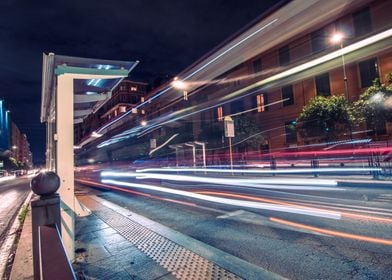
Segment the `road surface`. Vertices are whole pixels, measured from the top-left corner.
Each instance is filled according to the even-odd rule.
[[[30,178],[22,177],[17,178],[1,182],[0,183],[0,247],[7,234],[7,230],[8,230],[17,214],[20,207],[26,198],[30,190],[30,184],[29,186]]]
[[[151,178],[137,179],[129,177],[112,177],[101,186],[108,188],[119,188],[115,191],[95,189],[98,195],[106,199],[240,258],[291,279],[391,279],[392,255],[392,189],[369,186],[358,188],[329,185],[321,186],[318,180],[305,180],[303,185],[299,184],[295,178],[271,178],[284,183],[264,184],[237,184],[236,179],[253,179],[248,177],[237,175],[224,182],[217,183],[210,178],[211,183],[189,180],[185,177],[171,178]],[[95,174],[83,174],[79,179],[101,183],[101,178]],[[209,178],[198,173],[199,178]],[[190,196],[178,191],[186,191]],[[263,178],[252,178],[258,180]]]

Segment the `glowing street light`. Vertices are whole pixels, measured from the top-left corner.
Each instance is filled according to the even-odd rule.
[[[181,90],[183,90],[187,89],[188,86],[187,86],[186,82],[183,81],[178,79],[179,78],[175,77],[171,84],[173,88]]]
[[[336,33],[334,33],[331,38],[331,43],[335,44],[340,43],[342,42],[343,38],[343,34],[338,32]]]
[[[340,44],[340,48],[343,49],[343,45],[344,35],[338,31],[331,36],[330,41],[333,44]],[[346,71],[345,62],[345,58],[343,52],[342,54],[342,61],[343,71],[345,90],[345,96],[348,101],[348,88]]]
[[[143,120],[142,122],[141,120],[141,125],[144,126],[146,126],[147,125],[147,121]]]

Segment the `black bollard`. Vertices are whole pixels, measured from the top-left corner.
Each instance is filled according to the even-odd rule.
[[[31,188],[33,192],[40,196],[31,202],[32,220],[32,234],[34,275],[35,280],[41,279],[40,273],[39,232],[39,226],[57,226],[61,234],[60,196],[56,192],[60,186],[60,178],[55,172],[43,172],[34,177],[31,182]]]

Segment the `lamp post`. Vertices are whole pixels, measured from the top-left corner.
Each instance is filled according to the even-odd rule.
[[[344,37],[342,33],[336,32],[338,33],[333,34],[330,40],[332,44],[340,44],[340,48],[342,51],[343,47],[343,41]],[[348,92],[347,75],[346,76],[345,58],[343,52],[341,56],[342,58],[343,76],[344,76],[345,96],[347,100],[349,99]]]
[[[171,83],[171,86],[176,89],[184,91],[183,92],[183,98],[186,102],[188,99],[188,93],[187,88],[188,90],[188,85],[185,81],[181,80],[177,77],[175,77]]]

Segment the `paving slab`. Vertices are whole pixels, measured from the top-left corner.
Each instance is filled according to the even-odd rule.
[[[101,198],[93,195],[82,195],[78,197],[79,201],[92,211],[92,215],[88,217],[77,219],[76,224],[76,247],[79,257],[74,265],[76,272],[88,279],[116,279],[122,277],[121,279],[284,279],[278,275],[226,253],[218,249],[189,237]]]

